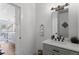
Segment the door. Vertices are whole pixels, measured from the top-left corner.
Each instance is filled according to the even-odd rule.
[[[11,55],[15,54],[16,50],[16,43],[19,38],[20,34],[20,23],[19,19],[20,21],[20,16],[19,7],[13,4],[4,3],[0,3],[0,53],[6,55]]]

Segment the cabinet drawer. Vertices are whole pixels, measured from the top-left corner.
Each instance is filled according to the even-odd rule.
[[[43,48],[43,54],[46,55],[62,55],[63,54],[64,56],[63,52],[62,54],[58,51],[60,50],[54,49],[54,47],[49,45],[44,45]],[[52,48],[51,49],[51,47],[52,47]]]
[[[61,55],[61,54],[57,52],[44,49],[43,50],[43,55]]]
[[[44,50],[52,53],[51,54],[53,54],[53,53],[59,55],[79,55],[79,53],[71,51],[72,50],[69,50],[58,47],[52,45],[44,44],[43,49]]]
[[[43,55],[54,55],[56,54],[49,51],[45,50],[44,52],[43,50]]]

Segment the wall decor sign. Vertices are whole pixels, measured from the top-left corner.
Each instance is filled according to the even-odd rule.
[[[65,22],[61,25],[65,28],[69,27],[68,26],[68,23],[66,22]]]

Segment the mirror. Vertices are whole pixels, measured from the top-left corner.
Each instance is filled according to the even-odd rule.
[[[68,8],[64,8],[66,9],[55,11],[56,12],[52,12],[52,35],[56,33],[58,33],[58,35],[62,35],[67,38],[69,37],[69,20],[68,15],[69,11],[68,13]]]

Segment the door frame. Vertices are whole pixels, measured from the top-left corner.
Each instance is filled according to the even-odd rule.
[[[20,46],[19,43],[18,45],[19,41],[17,41],[21,39],[21,7],[13,3],[8,3],[8,4],[13,6],[14,8],[15,6],[15,18],[16,30],[15,29],[16,34],[15,45],[15,55],[19,53],[18,48]]]

